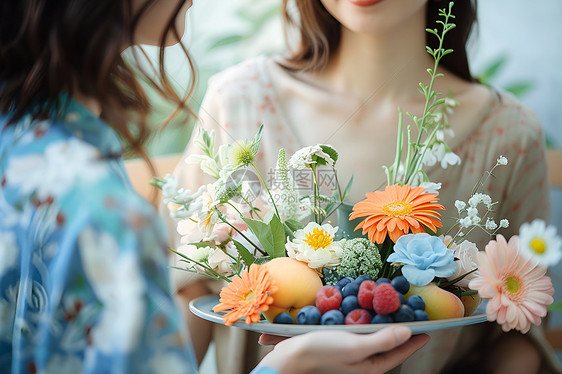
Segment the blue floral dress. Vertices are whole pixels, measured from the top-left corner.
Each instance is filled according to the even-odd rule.
[[[32,120],[29,115],[9,126],[5,126],[9,117],[0,118],[0,373],[196,373],[196,363],[180,314],[171,297],[166,256],[166,238],[151,206],[134,193],[125,174],[121,158],[122,143],[111,128],[76,102],[69,101],[62,113],[49,120]]]

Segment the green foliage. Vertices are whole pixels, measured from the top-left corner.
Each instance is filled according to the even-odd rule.
[[[285,231],[282,223],[277,215],[272,215],[270,221],[266,223],[261,221],[246,218],[242,218],[257,238],[271,258],[284,257],[285,255]]]
[[[376,245],[367,239],[361,238],[349,239],[344,245],[341,262],[337,269],[337,272],[340,277],[351,277],[355,278],[362,274],[367,274],[373,279],[377,279],[376,278],[383,266],[380,253]]]

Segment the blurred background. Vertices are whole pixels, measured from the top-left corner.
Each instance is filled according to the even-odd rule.
[[[542,121],[548,147],[562,149],[562,112],[560,108],[562,100],[562,30],[560,19],[562,12],[562,0],[538,0],[531,2],[504,0],[489,1],[480,1],[478,5],[478,25],[472,36],[469,53],[472,73],[484,83],[513,92],[525,104],[534,110]],[[188,14],[187,30],[183,40],[196,63],[197,77],[195,93],[189,103],[192,110],[198,110],[210,76],[249,57],[285,53],[285,43],[279,12],[280,0],[207,0],[195,2]],[[151,140],[149,151],[151,157],[182,152],[189,141],[195,120],[178,117],[162,132]],[[184,90],[191,78],[181,51],[176,47],[170,47],[166,52],[168,61],[166,69],[180,92]],[[562,189],[551,188],[551,220],[562,234]],[[156,129],[173,110],[172,106],[151,93],[156,110],[151,122]],[[555,287],[562,295],[562,265],[552,271]],[[562,327],[562,312],[555,312],[550,322],[551,326]],[[212,362],[207,362],[203,368],[203,373],[213,373]],[[156,49],[148,49],[149,55],[156,60]],[[561,296],[555,296],[556,300],[562,300]]]

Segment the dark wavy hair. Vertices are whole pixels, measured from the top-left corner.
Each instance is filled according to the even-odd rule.
[[[308,71],[315,71],[322,70],[327,64],[332,54],[338,47],[341,37],[341,24],[325,8],[320,0],[282,0],[282,17],[286,27],[296,27],[300,34],[300,43],[287,59],[288,66],[297,70]],[[476,14],[477,0],[463,0],[455,3],[454,9],[456,28],[449,32],[445,41],[444,48],[452,48],[454,52],[443,59],[441,65],[461,78],[468,81],[473,81],[468,64],[466,45],[473,25],[476,20]],[[426,7],[426,28],[435,28],[439,15],[438,9],[447,9],[450,0],[429,0]],[[438,41],[432,35],[426,34],[426,44],[432,48],[438,48]],[[289,3],[297,9],[299,20],[295,19],[288,8]]]
[[[145,121],[152,108],[139,79],[147,81],[162,96],[178,104],[176,113],[180,110],[190,111],[185,103],[194,86],[193,78],[186,97],[179,97],[164,70],[164,49],[160,49],[158,65],[146,69],[140,61],[141,57],[148,58],[141,48],[133,48],[132,58],[122,58],[123,47],[134,45],[134,32],[143,14],[160,0],[147,0],[139,10],[135,12],[131,0],[2,0],[0,7],[0,112],[10,115],[10,124],[18,120],[26,113],[30,113],[36,118],[46,117],[59,110],[66,104],[61,101],[62,92],[72,97],[76,92],[99,101],[102,109],[102,118],[125,140],[133,154],[139,155],[148,161],[143,145],[151,133]],[[167,22],[165,30],[160,39],[160,46],[164,47],[168,38],[173,37],[180,41],[183,30],[176,30],[176,19],[186,0],[177,0],[175,11]],[[194,67],[186,49],[182,47],[193,73]]]

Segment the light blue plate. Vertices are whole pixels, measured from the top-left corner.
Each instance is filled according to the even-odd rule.
[[[288,337],[321,330],[342,330],[355,333],[370,333],[395,324],[344,325],[297,325],[275,324],[262,320],[260,322],[248,325],[243,322],[238,322],[232,325],[234,326],[256,332]],[[402,325],[409,327],[413,334],[417,334],[481,323],[487,320],[485,313],[485,303],[482,303],[472,316],[461,318],[431,321],[427,321],[404,323]],[[220,324],[224,324],[222,316],[228,312],[215,313],[211,309],[219,303],[219,297],[215,295],[198,298],[190,302],[189,306],[191,311],[196,315],[206,320]]]

